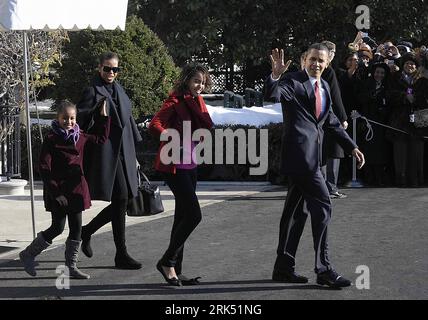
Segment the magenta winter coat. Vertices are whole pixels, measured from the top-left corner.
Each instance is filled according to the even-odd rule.
[[[68,213],[75,213],[83,211],[91,206],[91,199],[87,183],[84,176],[83,163],[84,148],[88,142],[99,144],[104,144],[109,135],[110,127],[110,117],[100,117],[97,123],[96,134],[87,134],[81,131],[79,141],[75,144],[71,141],[66,141],[52,131],[48,133],[45,139],[41,150],[39,167],[44,186],[44,191],[43,195],[46,210],[53,212],[60,210],[64,210]],[[55,198],[61,195],[65,196],[68,201],[68,207],[64,208],[60,208]]]

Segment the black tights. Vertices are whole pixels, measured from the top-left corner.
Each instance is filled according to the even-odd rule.
[[[188,170],[183,170],[177,169],[176,174],[167,174],[166,181],[175,197],[175,210],[174,221],[171,233],[170,243],[168,248],[161,259],[161,264],[165,266],[174,267],[177,274],[181,274],[183,256],[184,244],[187,239],[202,219],[201,211],[196,193],[197,174],[196,169]]]
[[[84,227],[86,232],[90,235],[94,233],[103,226],[111,221],[113,233],[114,240],[117,251],[122,252],[126,250],[125,241],[125,218],[128,200],[126,199],[112,199],[111,204],[105,208],[88,224]]]
[[[126,252],[125,239],[125,224],[127,207],[129,194],[129,188],[122,162],[123,160],[119,157],[113,189],[111,202],[110,205],[103,209],[91,222],[84,226],[84,237],[93,234],[104,225],[111,222],[112,226],[113,236],[117,252],[122,253]]]
[[[69,236],[68,239],[80,241],[81,239],[82,216],[82,212],[77,213],[67,214],[63,212],[52,212],[51,214],[52,218],[52,222],[50,227],[46,230],[41,232],[45,241],[51,243],[54,238],[63,233],[65,227],[65,223],[68,215]]]

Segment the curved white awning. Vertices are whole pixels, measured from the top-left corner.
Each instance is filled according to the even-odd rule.
[[[113,30],[117,28],[125,30],[127,7],[128,0],[0,0],[0,30],[53,30],[62,29],[74,31],[80,30],[88,28],[95,30]]]

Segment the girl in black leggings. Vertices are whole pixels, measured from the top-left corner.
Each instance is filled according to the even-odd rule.
[[[107,116],[105,102],[101,104],[100,114],[97,118],[94,126],[97,134],[92,135],[81,132],[76,120],[76,106],[68,101],[62,101],[57,108],[57,119],[52,122],[52,129],[44,140],[40,156],[40,173],[43,180],[43,195],[46,210],[52,213],[52,225],[46,230],[38,233],[37,238],[33,240],[31,244],[18,255],[23,263],[26,272],[32,276],[36,276],[35,264],[35,257],[52,244],[53,239],[63,232],[67,216],[70,233],[66,241],[65,262],[69,276],[78,279],[88,279],[89,275],[82,272],[77,268],[78,253],[81,241],[82,211],[89,208],[91,204],[88,186],[83,173],[83,152],[87,142],[101,144],[105,142],[109,134],[110,120]]]
[[[157,268],[167,282],[174,286],[198,284],[198,278],[189,279],[182,274],[182,266],[184,245],[186,240],[201,220],[201,211],[196,193],[197,173],[197,166],[194,153],[196,142],[183,140],[183,132],[186,125],[190,127],[192,133],[198,129],[210,129],[213,124],[203,99],[200,94],[204,91],[209,91],[211,87],[211,80],[207,69],[202,64],[190,64],[184,67],[172,93],[152,120],[149,127],[150,132],[157,136],[176,130],[180,136],[180,158],[178,162],[168,163],[167,159],[162,159],[161,152],[166,142],[161,143],[155,162],[155,168],[164,173],[166,182],[174,194],[175,200],[175,213],[169,246],[157,264]]]

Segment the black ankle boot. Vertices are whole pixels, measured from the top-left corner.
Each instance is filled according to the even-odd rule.
[[[115,267],[119,269],[134,270],[140,269],[142,268],[142,264],[132,258],[127,252],[128,251],[120,251],[122,252],[117,252],[115,258]]]

